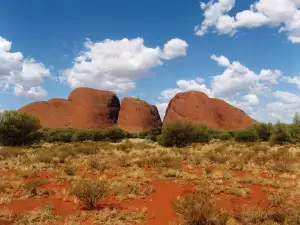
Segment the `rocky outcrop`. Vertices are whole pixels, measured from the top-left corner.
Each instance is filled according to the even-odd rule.
[[[78,88],[73,90],[69,96],[68,100],[56,98],[48,101],[36,102],[30,104],[23,107],[19,111],[32,113],[39,118],[43,127],[49,127],[56,128],[63,127],[86,128],[105,128],[116,124],[120,107],[120,103],[118,97],[113,92],[93,89],[89,88]]]
[[[162,123],[156,106],[151,105],[146,102],[135,98],[127,97],[122,100],[121,105],[118,122],[118,126],[124,130],[130,132],[148,131],[152,129],[161,128]]]
[[[166,111],[165,117],[163,122],[163,126],[171,122],[180,121],[186,121],[194,123],[199,123],[204,124],[213,129],[226,130],[238,130],[242,129],[247,128],[257,121],[249,117],[246,113],[239,109],[219,99],[210,98],[205,94],[201,92],[193,91],[178,93],[170,102]]]

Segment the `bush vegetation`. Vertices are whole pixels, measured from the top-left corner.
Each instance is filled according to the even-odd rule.
[[[95,209],[97,201],[103,198],[107,195],[107,189],[106,185],[102,182],[98,182],[89,180],[82,180],[73,185],[71,189],[70,194],[75,195],[78,199],[82,201],[88,209]]]
[[[45,128],[40,132],[40,120],[34,116],[26,113],[15,111],[5,111],[0,114],[0,144],[7,146],[30,145],[38,142],[42,140],[46,142],[72,142],[95,141],[102,141],[119,142],[124,139],[129,138],[138,138],[156,141],[161,145],[167,147],[184,147],[194,142],[201,143],[206,143],[213,139],[222,140],[234,140],[238,142],[245,142],[268,141],[274,144],[300,143],[300,115],[296,114],[292,124],[284,124],[279,122],[274,125],[270,123],[256,123],[247,129],[236,131],[221,131],[213,130],[202,124],[194,124],[187,122],[176,122],[167,124],[163,129],[155,129],[144,132],[128,133],[117,127],[110,127],[106,129],[96,129],[60,128]]]
[[[38,141],[42,138],[42,133],[37,131],[41,128],[39,119],[32,115],[27,113],[15,111],[5,111],[0,114],[0,144],[7,146],[11,146],[30,145]]]

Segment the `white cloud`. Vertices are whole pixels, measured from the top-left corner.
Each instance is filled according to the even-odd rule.
[[[203,3],[203,1],[200,5],[202,10],[204,10],[204,19],[201,25],[197,26],[195,29],[196,35],[201,36],[202,36],[207,32],[208,28],[216,24],[219,18],[223,15],[230,11],[234,6],[235,2],[235,0],[220,0],[216,1],[212,0],[207,3]]]
[[[257,85],[258,81],[258,76],[252,71],[237,61],[230,63],[228,59],[224,56],[218,57],[214,55],[211,58],[216,61],[227,69],[220,75],[215,76],[212,78],[212,82],[211,86],[213,94],[217,97],[223,97],[225,98],[234,96],[236,93],[245,92],[250,92],[251,88]]]
[[[248,101],[250,105],[255,105],[259,104],[259,97],[258,99],[257,95],[253,94],[248,94],[244,96],[243,95],[242,99]]]
[[[65,70],[60,78],[61,81],[65,82],[73,88],[81,86],[85,86],[100,89],[108,89],[119,93],[123,93],[135,88],[135,79],[142,77],[147,76],[152,68],[163,65],[162,59],[173,59],[177,57],[186,55],[187,43],[179,39],[170,40],[165,46],[164,51],[158,47],[154,48],[146,47],[142,38],[115,40],[111,40],[107,39],[102,42],[93,42],[88,39],[85,43],[85,49],[75,60],[73,67]]]
[[[211,59],[215,60],[219,64],[227,69],[220,75],[213,76],[212,81],[211,87],[213,95],[217,97],[230,98],[237,94],[246,92],[250,92],[256,94],[267,94],[270,90],[272,85],[277,84],[279,78],[284,76],[280,70],[261,69],[260,74],[257,74],[253,71],[237,61],[231,62],[224,56],[217,57],[216,55],[212,55]]]
[[[262,69],[259,75],[259,79],[268,83],[273,84],[278,84],[278,78],[283,77],[283,73],[281,71],[277,70],[271,71],[273,70],[267,70],[263,69],[263,71]]]
[[[167,59],[173,59],[180,56],[186,56],[187,53],[186,52],[188,45],[185,41],[184,41],[180,39],[176,38],[167,42],[164,46],[164,51],[163,49],[164,54],[164,58]]]
[[[249,9],[239,12],[234,16],[229,16],[228,13],[235,5],[235,0],[228,0],[224,1],[220,0],[211,0],[208,4],[202,3],[200,4],[201,8],[204,12],[204,19],[201,25],[197,26],[195,30],[196,34],[200,36],[204,35],[208,30],[210,28],[216,28],[217,32],[221,34],[228,34],[233,35],[241,28],[253,28],[267,25],[273,27],[277,27],[280,32],[284,32],[288,35],[288,39],[293,43],[300,43],[300,5],[299,0],[259,0],[249,6]]]
[[[293,77],[284,77],[287,82],[290,83],[295,84],[299,87],[297,88],[300,88],[300,76],[295,76]]]
[[[36,62],[34,59],[24,59],[23,54],[19,52],[14,53],[10,52],[12,43],[1,37],[0,38],[0,90],[4,91],[12,87],[16,96],[21,96],[31,98],[39,98],[43,97],[47,95],[47,93],[42,87],[45,77],[51,76],[50,71],[41,63]]]

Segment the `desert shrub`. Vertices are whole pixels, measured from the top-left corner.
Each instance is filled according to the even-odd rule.
[[[157,136],[161,134],[161,129],[159,128],[155,128],[157,129],[152,129],[145,137],[145,139],[155,141],[157,141]]]
[[[2,145],[11,146],[26,145],[30,145],[41,140],[42,138],[42,133],[38,132],[40,128],[40,122],[38,118],[33,115],[27,113],[15,111],[5,111],[0,114],[0,142]]]
[[[72,137],[75,131],[75,129],[71,128],[44,128],[43,131],[44,136],[44,140],[47,142],[70,142],[72,141]]]
[[[290,131],[289,125],[287,125],[279,122],[275,124],[270,138],[270,142],[274,144],[283,144],[292,142],[292,137]]]
[[[99,171],[99,172],[103,172],[106,168],[107,170],[107,166],[105,162],[101,161],[100,161],[97,159],[91,159],[88,161],[88,165],[90,169],[95,169]]]
[[[91,146],[79,146],[81,147],[74,148],[74,151],[79,154],[88,155],[92,155],[97,153],[98,151],[99,150],[95,147]]]
[[[180,147],[184,147],[196,140],[196,136],[195,127],[193,124],[186,122],[174,122],[176,123],[171,123],[167,124],[165,128],[163,128],[162,133],[162,135],[158,137],[158,143],[166,147],[173,147],[171,146]],[[199,133],[200,135],[200,130]]]
[[[233,137],[230,132],[226,131],[212,131],[210,137],[212,139],[227,140],[231,140]]]
[[[48,164],[53,162],[54,160],[54,152],[52,152],[45,150],[39,150],[35,155],[35,157],[36,161]]]
[[[13,224],[16,225],[31,225],[50,224],[58,224],[57,221],[58,220],[62,218],[58,216],[57,216],[53,207],[54,206],[48,205],[46,205],[41,208],[37,208],[31,211],[23,212],[25,213],[15,214],[13,217]]]
[[[113,142],[118,142],[125,138],[126,137],[126,133],[120,128],[116,127],[110,127],[105,130],[105,136],[107,140],[109,140]]]
[[[64,168],[64,172],[69,176],[74,176],[76,171],[76,167],[72,166],[67,166]]]
[[[16,147],[12,148],[11,147],[9,148],[4,148],[0,149],[0,159],[4,159],[12,157],[16,157],[20,155],[22,155],[26,153],[23,149],[17,148]]]
[[[41,185],[41,181],[28,181],[30,182],[26,182],[23,187],[29,195],[34,196],[38,195],[39,189],[39,188]]]
[[[244,129],[246,130],[235,131],[234,134],[235,140],[239,142],[253,142],[258,140],[259,139],[258,135],[254,129]]]
[[[258,136],[261,141],[268,141],[270,138],[272,132],[273,126],[271,123],[255,123],[252,127],[256,132]]]
[[[74,195],[85,204],[88,209],[94,209],[98,200],[99,200],[107,195],[107,189],[106,185],[102,182],[96,182],[89,180],[83,180],[74,184],[72,188],[71,189],[70,194]]]
[[[221,215],[220,211],[216,207],[215,203],[209,195],[200,191],[197,191],[194,193],[179,199],[175,202],[174,207],[175,211],[179,214],[184,216],[187,225],[219,225],[226,224],[227,218]]]
[[[84,141],[93,140],[93,132],[90,130],[79,129],[75,131],[72,137],[72,141],[75,142],[80,142]]]
[[[202,143],[206,143],[209,142],[212,131],[205,125],[200,124],[198,125],[194,125],[195,138],[193,141]]]
[[[105,139],[105,134],[104,130],[96,129],[95,129],[91,131],[92,135],[90,136],[92,136],[92,140],[95,141],[100,141]]]

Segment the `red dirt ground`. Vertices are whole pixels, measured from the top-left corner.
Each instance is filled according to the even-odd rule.
[[[183,184],[175,183],[175,179],[167,179],[165,180],[153,180],[147,185],[155,188],[156,192],[151,194],[151,196],[144,199],[139,199],[118,201],[111,197],[99,202],[99,211],[104,206],[108,206],[120,208],[124,210],[135,211],[145,210],[145,214],[147,218],[145,225],[168,224],[172,222],[174,223],[184,220],[176,215],[173,209],[173,203],[176,201],[177,197],[193,192],[195,186],[192,184]],[[66,192],[71,186],[71,182],[56,182],[52,183],[47,183],[41,186],[41,190],[47,190],[50,192],[50,196],[39,198],[32,198],[21,200],[15,200],[10,204],[4,205],[0,205],[0,209],[7,209],[15,213],[24,213],[46,205],[52,205],[57,215],[65,217],[73,215],[85,209],[83,208],[82,203],[75,201],[74,197],[67,196]],[[258,185],[249,185],[247,184],[243,187],[248,188],[252,191],[247,198],[239,198],[233,195],[225,194],[223,193],[216,196],[217,205],[221,208],[234,214],[238,210],[246,207],[248,209],[267,208],[269,203],[266,194],[262,191],[263,187]],[[47,173],[42,171],[27,179],[31,180],[37,177],[48,179],[52,179],[56,175],[53,173]],[[201,174],[202,172],[202,168],[194,166],[192,170],[185,167],[189,165],[184,165],[185,169],[192,173]],[[249,172],[242,172],[232,171],[237,178],[249,175]],[[146,168],[145,170],[147,174],[152,174],[153,170]],[[0,224],[10,224],[9,221],[0,220]],[[90,224],[86,220],[84,224]],[[8,171],[6,174],[10,174]]]

